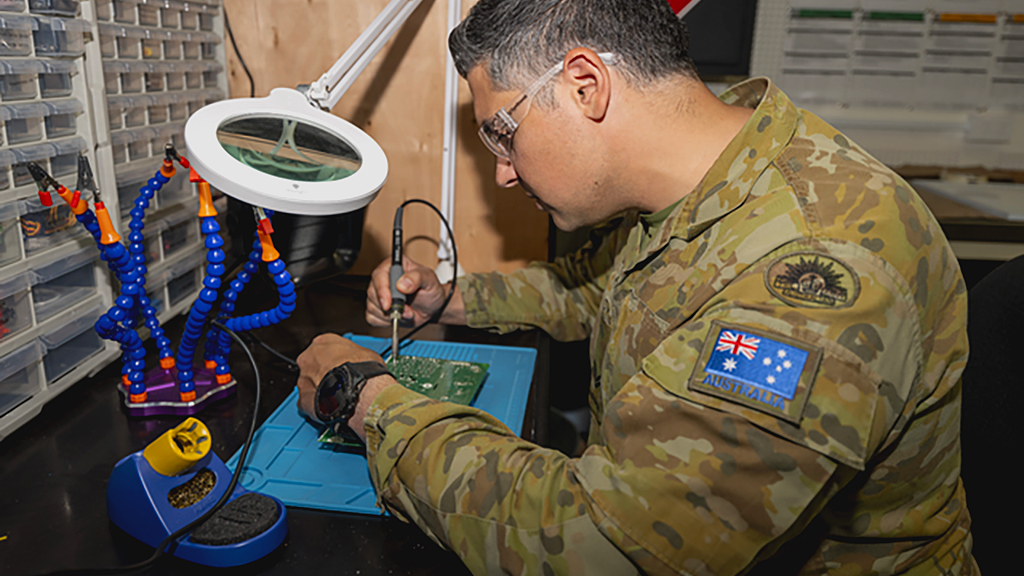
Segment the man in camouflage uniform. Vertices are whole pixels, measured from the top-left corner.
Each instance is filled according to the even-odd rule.
[[[520,184],[565,229],[615,216],[580,252],[510,274],[471,274],[457,280],[456,296],[441,320],[500,331],[541,328],[560,340],[591,339],[591,427],[587,450],[577,459],[523,441],[494,418],[475,409],[426,399],[382,375],[369,381],[351,425],[366,438],[369,468],[381,505],[457,553],[478,574],[927,574],[976,574],[964,489],[959,477],[960,374],[967,360],[966,293],[955,257],[926,206],[902,179],[816,116],[798,108],[766,79],[754,79],[732,88],[712,103],[692,74],[682,39],[682,70],[651,81],[635,71],[627,37],[640,29],[680,27],[663,0],[483,0],[450,39],[456,61],[471,84],[478,121],[493,129],[492,116],[552,63],[545,61],[516,81],[501,77],[501,59],[516,46],[549,46],[552,33],[569,37],[551,51],[565,55],[545,104],[535,101],[532,122],[516,117],[515,143],[485,134],[500,154],[497,177],[501,184]],[[609,156],[583,153],[565,162],[545,138],[575,137],[584,149],[632,105],[633,148],[659,136],[659,127],[636,118],[681,115],[694,123],[681,148],[705,145],[713,155],[664,181],[650,178],[645,163],[675,159],[671,149],[635,157],[633,164],[602,168]],[[314,386],[330,368],[349,360],[380,359],[338,336],[320,336],[301,357],[300,406],[309,411]],[[429,270],[408,261],[400,289],[412,297],[411,316],[422,322],[438,308],[445,290]],[[389,303],[386,263],[375,272],[368,299],[368,320],[384,326]],[[594,185],[559,195],[557,172],[579,169],[592,169]],[[621,23],[623,31],[603,29],[592,37],[577,22],[602,10]],[[663,97],[665,84],[689,92],[684,106]],[[635,200],[657,195],[666,181],[678,184],[670,201]],[[629,192],[632,174],[644,188]],[[586,128],[563,127],[576,119]]]

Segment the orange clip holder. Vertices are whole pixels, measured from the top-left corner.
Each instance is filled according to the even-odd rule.
[[[271,262],[280,258],[280,253],[275,249],[270,235],[261,230],[257,229],[258,236],[262,247],[262,262]]]
[[[109,213],[102,202],[95,202],[95,213],[101,231],[100,242],[104,245],[110,245],[119,242],[121,238],[117,233],[113,227]]]
[[[200,208],[198,214],[199,217],[212,217],[217,215],[217,212],[213,204],[212,195],[209,184],[203,180],[198,183],[198,188]]]
[[[161,174],[166,177],[169,178],[173,177],[176,173],[176,170],[171,160],[165,159],[160,169]]]

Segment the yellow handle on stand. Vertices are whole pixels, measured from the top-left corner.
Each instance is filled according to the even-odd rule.
[[[155,471],[165,476],[175,476],[187,471],[210,452],[212,440],[209,430],[202,422],[195,418],[188,418],[181,424],[166,432],[144,449],[143,456]]]

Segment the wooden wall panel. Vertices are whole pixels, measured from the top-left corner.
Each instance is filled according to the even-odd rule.
[[[440,0],[425,0],[390,43],[381,51],[332,112],[362,128],[380,143],[390,162],[389,179],[375,201],[368,207],[362,250],[353,273],[367,273],[388,256],[394,209],[407,198],[422,198],[440,206],[447,2]],[[254,78],[256,96],[265,96],[272,88],[310,83],[326,72],[386,4],[388,0],[223,0],[238,46]],[[455,233],[461,264],[466,271],[513,270],[530,261],[547,257],[547,219],[519,189],[499,190],[493,180],[494,159],[477,138],[469,92],[464,81],[460,81],[460,117],[456,180]],[[409,255],[427,265],[436,265],[437,217],[425,207],[412,206],[405,213],[405,233]],[[229,43],[227,47],[230,97],[248,97],[250,85]],[[474,1],[465,0],[466,10]]]

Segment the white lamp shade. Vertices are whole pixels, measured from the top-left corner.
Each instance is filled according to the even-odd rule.
[[[185,128],[185,140],[192,166],[210,184],[228,195],[255,206],[298,215],[328,215],[345,213],[360,209],[374,199],[388,177],[388,164],[384,152],[374,140],[349,122],[312,106],[303,94],[291,89],[277,87],[266,98],[225,100],[203,107],[190,117]]]

